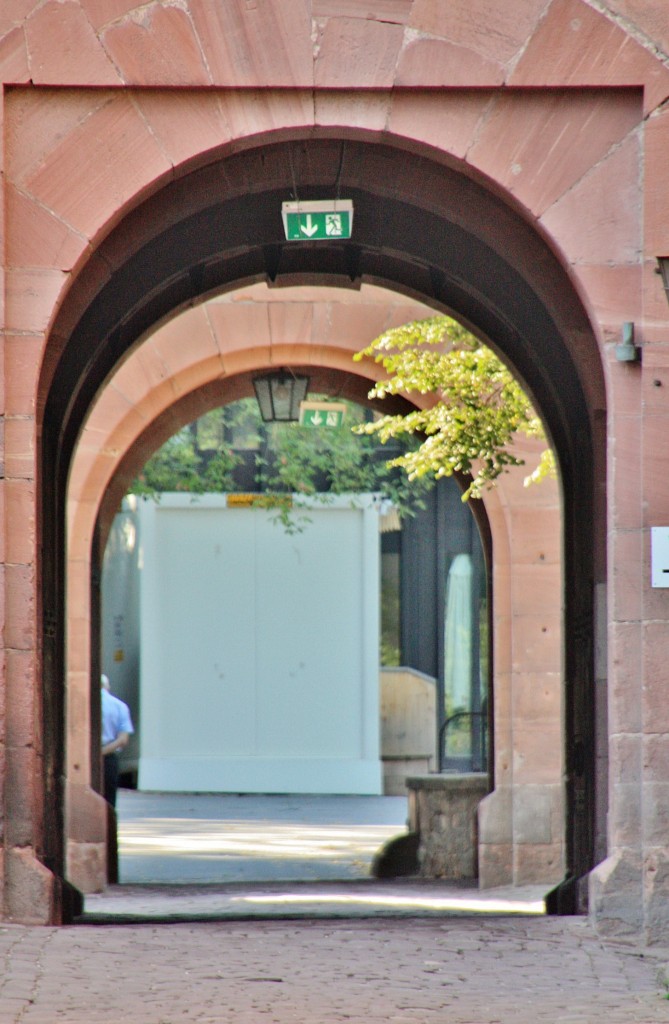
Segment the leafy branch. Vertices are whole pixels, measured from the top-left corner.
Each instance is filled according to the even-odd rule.
[[[462,498],[478,497],[510,466],[524,465],[524,460],[513,452],[513,438],[518,433],[541,438],[545,436],[540,420],[524,391],[501,361],[457,322],[446,316],[436,316],[387,331],[354,357],[357,361],[370,356],[385,369],[388,378],[377,383],[370,392],[370,398],[383,398],[388,395],[415,394],[431,396],[425,407],[403,415],[388,415],[356,427],[356,432],[377,436],[383,444],[410,436],[420,438],[420,444],[388,461],[391,467],[402,467],[412,482],[427,477],[437,479],[457,473],[471,474],[472,480]],[[526,478],[526,484],[556,473],[553,453],[548,449],[542,454],[538,467]]]

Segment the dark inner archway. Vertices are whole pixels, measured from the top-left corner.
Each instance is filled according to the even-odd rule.
[[[276,285],[316,282],[354,287],[362,280],[402,291],[460,318],[488,340],[512,366],[542,414],[559,460],[564,495],[565,613],[565,653],[568,802],[568,871],[575,881],[594,864],[594,776],[593,583],[605,573],[594,529],[601,514],[603,459],[598,431],[604,406],[601,372],[589,323],[563,268],[534,229],[498,197],[461,173],[385,144],[313,139],[257,147],[181,176],[133,211],[105,240],[68,295],[53,331],[40,389],[43,404],[39,522],[42,553],[47,834],[46,864],[63,875],[62,779],[66,482],[70,463],[81,426],[95,395],[116,363],[145,332],[182,306],[209,293],[262,279]],[[302,199],[341,197],[354,200],[354,237],[348,242],[284,242],[280,203],[296,197]],[[569,884],[556,904],[567,912],[575,910],[575,886]]]

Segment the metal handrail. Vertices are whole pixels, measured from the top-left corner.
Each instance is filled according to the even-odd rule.
[[[457,720],[465,717],[473,719],[476,718],[481,720],[483,727],[482,733],[483,737],[482,750],[482,758],[484,763],[487,763],[487,744],[486,737],[487,715],[484,711],[459,711],[449,716],[443,723],[439,732],[439,751],[440,763],[445,759],[445,742],[447,729],[451,724]]]

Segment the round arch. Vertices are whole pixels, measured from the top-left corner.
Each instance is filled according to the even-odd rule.
[[[355,287],[360,280],[386,285],[460,317],[491,343],[511,364],[542,413],[560,462],[564,501],[565,605],[566,755],[568,783],[568,871],[575,881],[594,865],[595,749],[593,644],[594,640],[593,582],[604,578],[604,555],[597,541],[596,522],[603,522],[604,475],[603,444],[604,388],[597,347],[587,316],[563,267],[537,230],[492,191],[455,170],[388,145],[314,138],[304,141],[259,146],[183,176],[138,207],[103,242],[93,263],[82,272],[59,312],[41,382],[39,529],[43,554],[42,589],[47,825],[49,863],[62,875],[63,861],[58,782],[61,772],[64,660],[62,638],[65,578],[65,505],[68,471],[80,428],[95,395],[117,363],[146,331],[179,308],[207,294],[248,281],[267,280],[274,286],[315,281]],[[349,243],[285,243],[282,233],[281,202],[297,193],[300,200],[338,194],[355,202],[354,237]],[[559,902],[563,909],[573,908],[575,887],[567,886]]]

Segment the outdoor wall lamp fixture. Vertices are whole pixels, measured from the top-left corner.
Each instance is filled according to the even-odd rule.
[[[620,362],[635,362],[640,360],[641,356],[641,351],[640,347],[634,344],[634,322],[625,322],[622,326],[622,342],[617,345],[615,350],[616,360]]]
[[[261,416],[264,422],[290,422],[299,420],[301,402],[305,400],[309,383],[309,377],[293,374],[290,370],[282,369],[254,378],[253,384]]]

